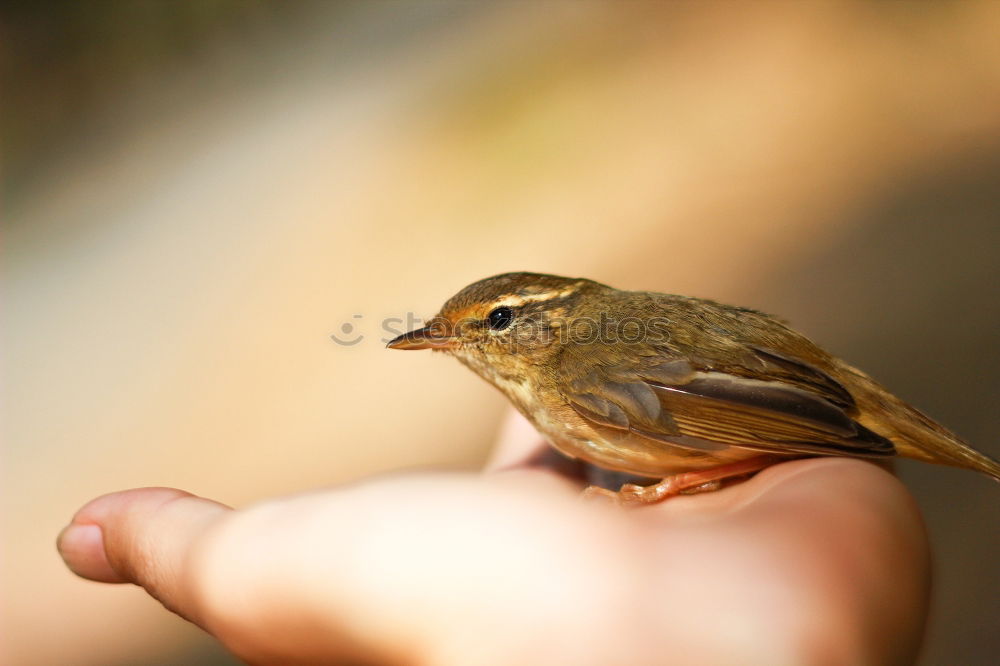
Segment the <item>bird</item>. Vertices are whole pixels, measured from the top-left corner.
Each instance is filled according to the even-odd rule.
[[[845,456],[886,462],[896,456],[979,471],[1000,482],[1000,465],[848,363],[830,354],[774,316],[751,309],[693,297],[647,291],[624,291],[587,279],[514,271],[474,282],[453,295],[423,327],[403,333],[386,344],[397,351],[429,349],[451,355],[500,390],[559,453],[603,469],[661,481],[649,485],[625,484],[617,491],[591,486],[585,494],[607,497],[622,505],[652,504],[678,494],[711,490],[786,460],[814,456]]]

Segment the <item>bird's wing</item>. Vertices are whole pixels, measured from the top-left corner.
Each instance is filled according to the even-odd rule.
[[[566,402],[579,414],[593,423],[688,449],[711,451],[733,446],[768,452],[881,457],[895,454],[894,444],[850,418],[854,400],[840,384],[820,370],[800,360],[759,349],[747,349],[747,362],[722,368],[701,366],[695,361],[656,355],[611,359],[595,354],[567,357],[560,366],[558,380]]]

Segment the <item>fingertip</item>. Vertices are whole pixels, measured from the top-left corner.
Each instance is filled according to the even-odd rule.
[[[168,588],[172,581],[164,579],[164,572],[175,572],[186,549],[210,521],[229,509],[223,505],[177,489],[153,487],[114,492],[95,498],[79,509],[57,539],[57,548],[68,568],[79,576],[95,581],[113,583],[131,582],[141,585],[159,599],[170,595]]]
[[[76,524],[72,523],[61,531],[57,539],[57,549],[64,562],[71,571],[80,577],[99,582],[112,583],[128,582],[114,570],[108,561],[104,546],[103,533],[101,527],[95,524]]]
[[[131,582],[127,577],[116,571],[109,560],[105,538],[105,527],[117,522],[129,509],[139,504],[161,504],[171,500],[191,495],[186,492],[170,488],[152,487],[113,492],[98,497],[88,502],[75,513],[70,522],[57,537],[57,549],[67,567],[80,577],[100,582],[113,583]]]
[[[507,413],[501,424],[496,444],[485,467],[489,472],[517,466],[525,463],[547,447],[546,443],[543,438],[529,421],[523,415],[511,408]]]

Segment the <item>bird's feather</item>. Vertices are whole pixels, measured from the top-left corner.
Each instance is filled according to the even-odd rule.
[[[562,368],[561,382],[564,398],[578,414],[596,424],[678,447],[712,452],[732,446],[766,452],[883,457],[896,453],[892,442],[861,425],[848,413],[853,404],[850,394],[824,373],[802,362],[776,353],[748,350],[755,362],[728,367],[726,371],[698,367],[686,359],[638,355],[617,358],[615,363],[581,362],[579,356]]]

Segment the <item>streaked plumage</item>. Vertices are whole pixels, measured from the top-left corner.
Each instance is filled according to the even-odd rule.
[[[528,273],[509,273],[488,278],[466,287],[448,301],[429,327],[400,336],[388,346],[398,348],[436,348],[450,353],[500,389],[560,452],[611,470],[656,477],[716,467],[766,453],[784,457],[831,455],[884,459],[896,455],[977,470],[1000,480],[1000,466],[845,362],[835,358],[775,318],[756,311],[688,297],[650,292],[621,291],[589,280]]]

